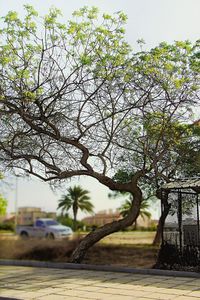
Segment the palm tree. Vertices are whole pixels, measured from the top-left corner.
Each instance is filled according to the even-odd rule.
[[[93,212],[93,208],[94,208],[93,204],[89,201],[90,199],[89,194],[88,196],[89,192],[90,191],[82,189],[81,186],[73,186],[75,187],[71,187],[66,191],[68,191],[67,195],[63,195],[59,201],[58,209],[59,208],[61,208],[63,214],[66,210],[67,211],[72,208],[73,212],[73,220],[74,226],[73,226],[74,231],[76,231],[77,223],[77,214],[79,209],[86,212],[91,213]]]
[[[148,219],[149,218],[151,217],[151,213],[147,210],[149,207],[149,205],[147,199],[144,199],[141,203],[140,210],[140,214],[139,214],[143,219],[144,221],[145,215]],[[127,215],[130,210],[132,203],[132,201],[127,199],[122,205],[119,209],[121,215],[124,217]],[[135,222],[135,230],[137,227],[137,219]]]

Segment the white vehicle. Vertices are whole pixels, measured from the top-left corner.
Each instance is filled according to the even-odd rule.
[[[60,224],[56,221],[52,219],[46,218],[40,218],[42,219],[37,219],[34,224],[35,225],[18,225],[15,232],[23,238],[34,237],[43,238],[43,237],[51,239],[69,238],[73,236],[73,232],[71,228]]]

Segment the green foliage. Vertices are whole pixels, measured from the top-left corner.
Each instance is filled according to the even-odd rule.
[[[67,214],[62,214],[58,216],[57,217],[57,221],[63,225],[68,226],[72,228],[73,228],[74,224],[72,223],[74,222],[72,218]],[[77,221],[77,229],[79,230],[83,230],[85,225],[84,224],[84,223],[78,220]]]
[[[7,200],[3,197],[4,196],[0,194],[0,216],[3,215],[7,214],[6,213],[7,205],[8,205]],[[4,177],[2,173],[0,171],[0,179],[1,181]]]
[[[177,164],[179,168],[178,169],[179,174],[182,174],[182,176],[187,177],[191,177],[200,176],[200,150],[199,152],[200,144],[200,126],[197,122],[197,124],[192,124],[188,126],[191,133],[187,136],[185,138],[179,146],[177,150],[178,156]]]
[[[154,170],[154,175],[158,178],[158,173],[162,174],[164,168],[166,172],[166,167],[169,172],[174,168],[173,175],[175,170],[178,170],[177,160],[179,155],[183,156],[183,150],[181,154],[181,149],[183,149],[184,145],[188,145],[188,141],[192,139],[191,138],[193,134],[191,128],[188,124],[181,123],[177,120],[171,120],[171,116],[169,113],[155,112],[146,115],[144,119],[144,126],[143,128],[146,139],[146,145],[148,145],[148,148],[146,152],[146,158],[149,162],[149,167],[152,163],[152,167]],[[162,160],[159,160],[159,157],[162,153]]]
[[[29,5],[24,5],[25,15],[24,19],[20,19],[16,11],[11,11],[3,18],[5,25],[0,32],[0,63],[4,68],[7,79],[16,93],[28,96],[28,100],[36,100],[37,89],[42,87],[39,83],[36,87],[34,78],[38,78],[38,68],[44,67],[41,58],[47,61],[49,56],[58,49],[61,48],[61,54],[69,63],[68,65],[74,68],[85,66],[89,67],[95,77],[103,78],[110,81],[115,77],[122,74],[121,66],[124,65],[124,68],[131,69],[126,62],[130,52],[130,47],[124,40],[124,31],[123,26],[126,21],[126,17],[121,11],[112,17],[105,13],[102,17],[102,24],[99,23],[99,13],[97,8],[93,7],[92,8],[84,7],[73,13],[74,19],[65,24],[60,23],[59,20],[61,13],[57,8],[51,8],[48,14],[41,19],[33,7]],[[66,50],[61,45],[65,45]],[[20,89],[23,85],[23,90]]]
[[[126,183],[130,181],[133,174],[134,173],[130,173],[125,170],[121,169],[119,170],[118,170],[116,174],[113,177],[114,180],[121,183]]]
[[[0,223],[0,230],[5,231],[3,230],[8,231],[14,231],[14,223]]]
[[[154,144],[158,142],[159,141],[165,143],[165,146],[167,143],[169,148],[170,144],[173,148],[175,144],[176,145],[180,144],[183,139],[184,136],[189,135],[192,133],[188,124],[182,124],[178,122],[172,121],[171,122],[170,115],[160,112],[156,112],[148,114],[147,114],[144,121],[144,128],[146,131],[146,133],[152,144]]]
[[[68,226],[72,228],[73,228],[73,219],[68,216],[68,214],[63,215],[61,214],[62,215],[57,216],[57,221],[66,226]]]
[[[144,76],[154,76],[154,78],[157,82],[166,92],[172,91],[175,97],[181,90],[184,91],[186,85],[191,81],[191,96],[192,94],[192,89],[196,90],[199,89],[199,79],[192,82],[191,73],[192,72],[198,76],[200,70],[199,47],[199,40],[194,45],[189,41],[177,41],[170,45],[165,42],[161,43],[158,47],[156,47],[148,52],[144,52],[138,53],[138,62],[137,67]]]
[[[7,201],[0,193],[0,215],[5,215],[6,213],[7,205]]]

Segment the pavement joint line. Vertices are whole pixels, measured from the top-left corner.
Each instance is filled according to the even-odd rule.
[[[79,264],[69,263],[45,262],[41,261],[19,260],[6,260],[0,259],[0,266],[21,266],[26,267],[24,266],[31,267],[48,268],[78,270],[83,270],[104,271],[111,272],[130,273],[134,274],[151,275],[165,276],[178,277],[185,277],[200,278],[200,271],[199,273],[195,272],[167,270],[153,269],[139,269],[135,268],[123,267],[104,265]]]

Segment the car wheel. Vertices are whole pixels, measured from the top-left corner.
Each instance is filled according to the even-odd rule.
[[[56,239],[55,238],[53,233],[49,233],[47,236],[47,239],[52,240]]]

